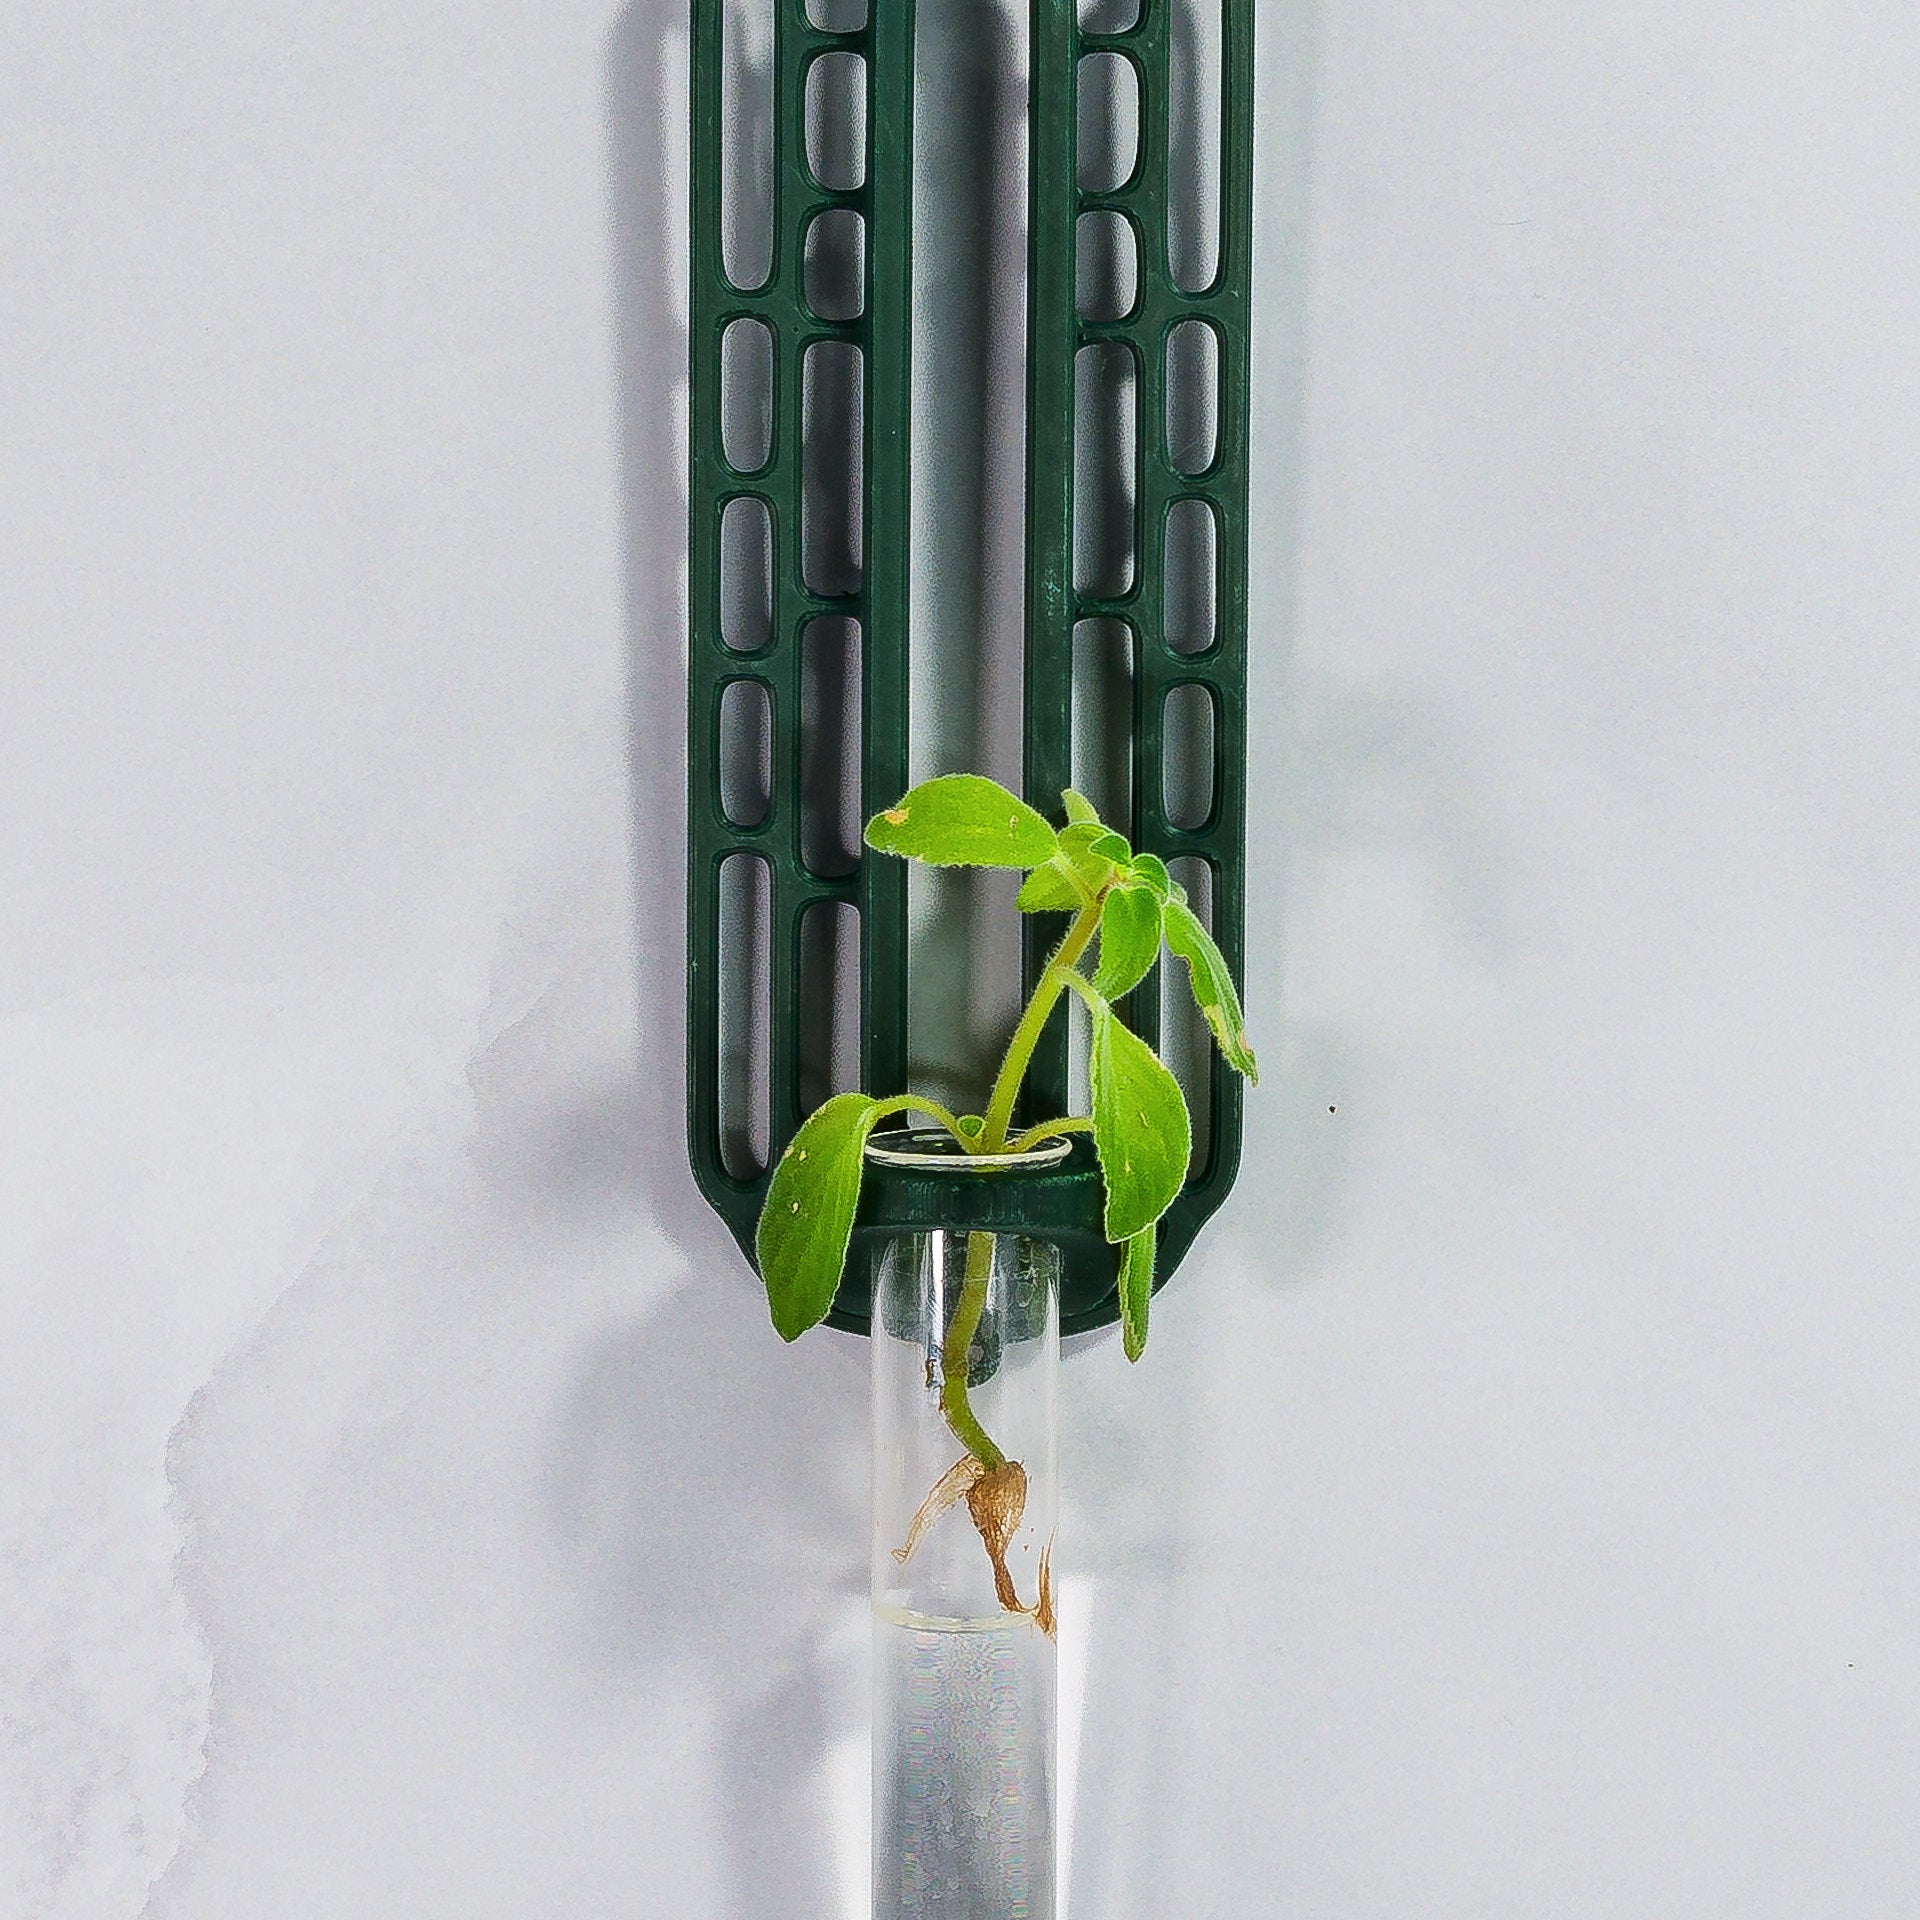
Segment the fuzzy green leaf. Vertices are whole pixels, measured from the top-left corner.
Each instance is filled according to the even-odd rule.
[[[1119,1273],[1119,1301],[1122,1321],[1124,1350],[1130,1363],[1139,1361],[1147,1342],[1149,1310],[1156,1253],[1156,1230],[1149,1226],[1125,1242]]]
[[[864,1166],[864,1153],[879,1104],[861,1093],[845,1093],[829,1099],[800,1127],[774,1171],[756,1233],[756,1252],[776,1330],[789,1343],[824,1319],[831,1308],[846,1261]]]
[[[1241,1005],[1225,960],[1207,930],[1182,899],[1174,899],[1165,908],[1165,940],[1172,953],[1187,962],[1194,999],[1228,1064],[1256,1084],[1258,1075],[1256,1059],[1247,1042]]]
[[[1099,824],[1099,815],[1091,802],[1070,787],[1062,792],[1062,805],[1069,824]]]
[[[934,865],[964,865],[1021,869],[1039,866],[1052,858],[1057,846],[1055,833],[1040,814],[997,783],[977,775],[951,775],[924,782],[869,822],[864,836],[869,847]]]
[[[1095,1145],[1106,1189],[1104,1228],[1107,1241],[1118,1244],[1151,1227],[1177,1196],[1185,1179],[1191,1148],[1191,1122],[1178,1083],[1145,1043],[1128,1030],[1103,1002],[1093,1007],[1090,1072]]]
[[[1116,886],[1106,895],[1101,911],[1099,961],[1093,984],[1095,991],[1107,1000],[1117,1000],[1139,983],[1159,957],[1162,935],[1162,906],[1148,887]]]
[[[1118,838],[1096,820],[1070,824],[1058,836],[1059,855],[1073,870],[1090,894],[1096,894],[1112,880],[1117,867],[1109,853],[1096,851],[1096,843]]]
[[[1084,904],[1083,896],[1068,873],[1054,860],[1033,870],[1024,881],[1017,898],[1017,906],[1022,913],[1046,911],[1075,911]]]
[[[1123,867],[1131,864],[1132,850],[1124,836],[1109,828],[1103,828],[1101,832],[1090,844],[1090,853],[1110,860],[1117,866]]]
[[[1134,878],[1146,886],[1163,902],[1173,895],[1173,884],[1167,868],[1159,858],[1149,853],[1134,854],[1131,863],[1131,871]]]

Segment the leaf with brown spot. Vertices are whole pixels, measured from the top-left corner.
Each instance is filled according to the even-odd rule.
[[[825,1318],[831,1308],[846,1261],[864,1166],[864,1151],[880,1105],[862,1094],[848,1093],[829,1098],[800,1128],[774,1171],[756,1231],[756,1253],[776,1330],[789,1342]]]
[[[1029,869],[1043,865],[1053,857],[1058,844],[1054,831],[1040,814],[998,783],[977,775],[949,775],[917,785],[893,807],[873,817],[865,831],[865,842],[876,850],[931,864]]]

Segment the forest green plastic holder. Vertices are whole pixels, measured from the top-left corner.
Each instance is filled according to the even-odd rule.
[[[692,74],[688,995],[688,1140],[695,1179],[749,1258],[770,1168],[802,1120],[800,922],[817,902],[847,902],[860,916],[861,1087],[878,1097],[906,1090],[906,863],[867,854],[849,875],[812,872],[802,855],[801,657],[805,627],[822,616],[854,620],[861,636],[861,818],[896,800],[908,785],[913,0],[869,0],[868,24],[853,33],[815,28],[804,0],[773,0],[772,271],[759,288],[736,288],[722,261],[722,0],[692,0]],[[1243,966],[1253,62],[1253,0],[1221,0],[1219,248],[1214,278],[1198,292],[1177,286],[1168,258],[1175,15],[1173,0],[1143,0],[1126,31],[1083,32],[1074,0],[1033,0],[1030,31],[1024,790],[1026,799],[1059,824],[1059,792],[1071,782],[1073,631],[1085,619],[1123,622],[1133,645],[1130,841],[1169,862],[1196,857],[1210,869],[1212,931],[1238,981]],[[1075,1333],[1115,1320],[1117,1253],[1101,1237],[1098,1171],[1083,1141],[1063,1166],[976,1182],[870,1167],[851,1260],[830,1323],[864,1333],[870,1318],[869,1262],[858,1251],[876,1235],[957,1225],[953,1209],[985,1206],[1011,1230],[1059,1241],[1067,1257],[1061,1325]],[[720,951],[720,868],[740,852],[766,861],[771,895],[770,1167],[748,1178],[728,1171],[721,1151],[720,1009],[729,957]],[[861,353],[861,578],[848,595],[811,592],[802,575],[802,362],[810,345],[844,341]],[[1080,591],[1074,580],[1075,360],[1081,348],[1110,342],[1131,356],[1136,409],[1131,582],[1111,598]],[[1164,1284],[1235,1179],[1241,1146],[1241,1081],[1210,1055],[1205,1156],[1160,1224],[1156,1286]],[[729,648],[721,629],[721,524],[729,503],[744,495],[763,501],[774,529],[771,637],[750,653]],[[1139,84],[1138,146],[1130,175],[1110,192],[1081,187],[1076,123],[1083,60],[1101,54],[1125,60]],[[807,164],[808,69],[832,52],[857,56],[866,86],[864,183],[850,191],[825,188]],[[736,318],[761,320],[774,341],[771,457],[751,473],[730,466],[722,442],[722,339]],[[721,799],[721,707],[729,684],[757,681],[771,707],[772,804],[752,828],[730,823]],[[1189,319],[1211,328],[1218,379],[1213,460],[1198,473],[1182,472],[1167,439],[1168,339]],[[1210,645],[1182,653],[1167,641],[1167,515],[1188,500],[1213,516],[1214,628]],[[808,226],[828,210],[851,210],[864,222],[863,304],[856,320],[824,320],[806,304],[803,261]],[[1168,696],[1197,686],[1212,708],[1211,806],[1191,829],[1169,820],[1163,776]],[[1078,223],[1085,214],[1117,214],[1134,235],[1136,299],[1122,318],[1084,320],[1075,293]],[[1067,1111],[1065,1016],[1036,1051],[1028,1088],[1031,1111]],[[1131,1027],[1158,1042],[1158,969],[1122,1009]],[[1059,933],[1058,916],[1038,915],[1024,929],[1029,989]]]

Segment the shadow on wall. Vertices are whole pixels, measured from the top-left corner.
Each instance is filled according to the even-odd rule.
[[[747,1314],[705,1273],[658,1316],[608,1333],[580,1362],[545,1485],[550,1514],[588,1609],[585,1643],[611,1679],[640,1678],[667,1664],[692,1667],[717,1711],[715,1830],[724,1849],[722,1920],[786,1914],[805,1920],[838,1912],[840,1893],[821,1764],[833,1746],[863,1725],[865,1695],[847,1657],[846,1621],[865,1617],[865,1353],[849,1335],[813,1340],[803,1355],[782,1349],[755,1304]]]
[[[716,1831],[725,1847],[719,1920],[825,1916],[841,1905],[819,1763],[865,1701],[831,1664],[836,1625],[865,1586],[865,1350],[847,1336],[817,1335],[802,1355],[784,1349],[769,1329],[758,1287],[729,1234],[696,1190],[683,1150],[685,728],[684,467],[685,320],[676,303],[685,183],[686,0],[637,0],[619,15],[607,40],[606,71],[621,474],[638,1028],[648,1049],[617,1123],[630,1173],[693,1276],[647,1321],[612,1331],[580,1359],[547,1483],[554,1527],[574,1556],[592,1654],[612,1676],[690,1662],[718,1711]]]

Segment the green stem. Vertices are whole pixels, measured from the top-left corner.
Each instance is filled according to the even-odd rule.
[[[1100,903],[1094,900],[1081,910],[1046,966],[1011,1039],[988,1104],[979,1151],[996,1153],[1005,1147],[1015,1101],[1045,1024],[1067,983],[1066,978],[1099,929]]]
[[[1090,981],[1077,971],[1069,971],[1063,978],[1061,984],[1063,988],[1070,988],[1080,996],[1091,1012],[1097,1012],[1107,1004],[1096,991]]]
[[[1042,1122],[1030,1128],[1011,1142],[1009,1152],[1024,1153],[1048,1140],[1092,1132],[1093,1124],[1091,1116],[1079,1116]]]
[[[968,1144],[956,1117],[947,1109],[921,1096],[909,1094],[878,1101],[873,1104],[872,1119],[875,1125],[883,1119],[911,1112],[919,1112],[934,1120],[964,1148]]]
[[[1039,1038],[1078,960],[1099,929],[1100,901],[1095,897],[1081,910],[1048,963],[1014,1031],[991,1094],[976,1155],[1005,1151],[1013,1108]],[[967,1383],[972,1343],[985,1309],[993,1252],[993,1234],[970,1232],[962,1290],[943,1342],[941,1410],[956,1438],[990,1472],[1005,1464],[1005,1456],[980,1424],[971,1407]],[[1052,1130],[1059,1131],[1066,1123],[1052,1123]]]
[[[967,1388],[971,1347],[984,1311],[992,1264],[994,1236],[986,1231],[968,1234],[965,1276],[953,1318],[947,1330],[943,1349],[941,1410],[956,1438],[989,1472],[1004,1465],[1006,1457],[982,1427],[971,1406]]]

